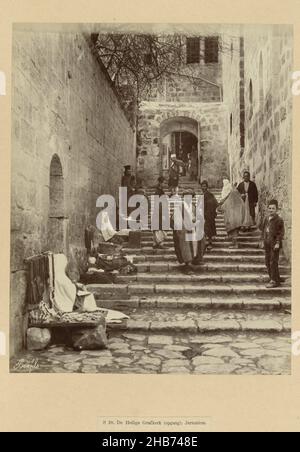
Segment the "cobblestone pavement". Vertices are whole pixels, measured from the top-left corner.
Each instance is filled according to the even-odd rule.
[[[210,334],[196,335],[136,334],[118,331],[110,338],[108,349],[101,351],[87,351],[77,352],[58,346],[51,347],[47,350],[39,352],[26,352],[11,362],[11,371],[20,373],[28,372],[51,373],[89,373],[156,374],[215,374],[254,375],[261,374],[266,375],[273,374],[277,375],[290,374],[291,370],[291,348],[290,335],[285,333],[277,334]]]

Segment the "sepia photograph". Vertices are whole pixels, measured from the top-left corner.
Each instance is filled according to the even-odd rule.
[[[294,42],[292,25],[208,24],[83,23],[79,24],[14,23],[12,32],[11,131],[11,251],[10,274],[10,373],[160,374],[215,375],[291,375],[292,176],[292,83]]]

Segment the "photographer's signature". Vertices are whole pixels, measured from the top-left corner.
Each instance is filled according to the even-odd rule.
[[[13,371],[22,371],[31,372],[39,369],[39,364],[37,359],[27,360],[23,358],[24,359],[20,359],[15,363],[13,367]]]

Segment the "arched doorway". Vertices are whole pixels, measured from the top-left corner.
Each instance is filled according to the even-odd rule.
[[[67,250],[67,220],[65,214],[64,186],[63,169],[60,159],[56,153],[51,160],[50,169],[49,192],[49,208],[48,231],[48,247],[50,251],[57,253],[65,253]]]
[[[200,174],[200,165],[201,159],[199,141],[199,129],[198,122],[192,118],[184,117],[173,117],[162,122],[160,127],[161,165],[161,171],[165,176],[169,170],[170,162],[170,158],[171,154],[176,154],[177,158],[183,160],[186,164],[188,161],[189,155],[193,155],[193,160],[196,167],[196,179]]]

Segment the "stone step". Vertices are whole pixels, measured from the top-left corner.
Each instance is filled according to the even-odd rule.
[[[163,273],[145,272],[147,273],[140,273],[136,275],[121,275],[116,278],[116,283],[121,284],[129,284],[137,282],[142,284],[179,283],[192,284],[196,283],[211,284],[217,284],[221,283],[228,284],[236,283],[241,284],[266,284],[269,280],[267,273],[248,273],[244,272],[240,273],[237,272],[233,273],[223,273],[225,274],[208,272],[192,275],[186,275],[179,272]],[[282,278],[288,278],[288,274],[282,274]]]
[[[183,195],[183,193],[187,190],[194,190],[192,191],[196,193],[196,195],[201,195],[203,194],[201,189],[196,187],[191,186],[188,186],[184,187],[180,187],[179,191],[178,192],[179,195]],[[150,195],[155,194],[156,190],[155,188],[149,188],[145,190],[146,195]],[[221,197],[221,191],[214,190],[210,190],[210,191],[213,195],[217,197]],[[170,191],[168,187],[163,187],[164,193],[170,196],[172,195],[171,189]]]
[[[268,289],[262,284],[254,284],[248,285],[235,283],[229,284],[224,284],[220,282],[219,284],[190,283],[186,285],[182,284],[142,284],[138,283],[124,284],[114,284],[110,285],[100,284],[88,285],[88,290],[94,293],[97,299],[115,298],[133,296],[153,296],[154,294],[180,296],[182,295],[203,297],[212,296],[229,296],[234,295],[242,297],[247,296],[271,298],[274,297],[288,297],[291,293],[291,287],[285,286],[272,289]]]
[[[252,273],[256,272],[265,274],[267,270],[266,269],[265,265],[255,264],[231,264],[225,263],[213,264],[209,264],[205,263],[202,267],[201,265],[199,272],[209,272],[220,273],[233,272]],[[175,273],[182,274],[181,267],[177,262],[170,263],[162,261],[158,261],[154,263],[152,262],[147,262],[139,263],[135,264],[139,273],[149,273],[147,272],[156,273],[160,272],[168,273],[170,272]],[[290,267],[286,265],[280,265],[280,270],[281,274],[290,275]]]
[[[101,298],[96,295],[96,300],[98,307],[123,311],[128,316],[133,309],[137,314],[142,309],[149,311],[152,309],[158,312],[163,312],[167,309],[172,309],[174,313],[179,310],[182,312],[187,312],[191,309],[202,312],[206,309],[208,312],[233,311],[243,312],[250,311],[264,311],[262,312],[291,310],[291,299],[288,297],[279,297],[275,298],[265,297],[255,298],[247,296],[239,297],[232,295],[225,298],[214,295],[209,295],[205,297],[201,297],[193,295],[186,296],[182,295],[177,297],[168,295],[166,296],[155,295],[146,297],[140,296],[133,296],[129,298]],[[93,288],[94,293],[100,289]]]
[[[224,248],[222,244],[220,243],[216,243],[211,251],[207,250],[204,257],[217,254],[225,254],[231,256],[233,256],[237,254],[241,254],[249,256],[249,255],[256,256],[264,256],[264,251],[259,248],[251,243],[249,244],[249,248],[244,247],[244,243],[242,248],[236,249]],[[163,249],[155,249],[154,252],[161,252],[161,256],[162,255],[166,253],[160,251],[166,251]],[[166,248],[167,251],[174,251],[174,247],[170,247],[172,248]],[[140,248],[135,248],[136,254],[139,254],[140,250]],[[147,248],[146,251],[151,250],[149,249],[154,247],[143,247],[143,249]]]
[[[213,263],[236,263],[236,265],[243,264],[265,264],[265,257],[262,255],[248,255],[246,256],[242,254],[232,255],[228,253],[227,255],[206,253],[204,257],[204,264]],[[177,262],[177,258],[175,253],[165,254],[165,250],[157,250],[155,254],[153,254],[153,251],[142,254],[140,249],[140,255],[133,254],[133,263],[152,262],[162,261],[167,262]],[[285,262],[283,257],[281,261],[283,265]],[[130,256],[130,252],[126,254]],[[162,253],[159,252],[162,251]]]
[[[256,240],[248,241],[239,240],[238,242],[241,249],[246,248],[250,248],[259,249],[260,243],[260,242]],[[223,240],[219,238],[220,239],[213,240],[213,247],[218,248],[224,248],[224,247],[230,250],[231,250],[230,246],[232,245],[232,242],[224,239]],[[153,248],[153,240],[147,240],[143,239],[142,241],[141,239],[141,246],[142,250],[148,250],[148,248]],[[174,249],[174,247],[173,240],[169,239],[164,242],[164,248],[165,250],[169,250]]]
[[[238,241],[255,241],[260,244],[261,238],[261,234],[257,233],[253,234],[240,234],[238,238]],[[226,238],[228,242],[228,235],[225,229],[225,228],[221,230],[220,228],[217,228],[217,235],[215,241],[226,240]],[[141,233],[141,239],[144,240],[149,240],[153,238],[153,232],[144,230]],[[165,242],[172,242],[173,240],[173,231],[169,230],[171,231],[167,231],[167,236]]]
[[[202,190],[199,184],[195,183],[195,181],[184,181],[184,182],[180,180],[179,192],[180,191],[187,189],[190,189],[197,190],[202,192]],[[222,190],[223,189],[217,188],[211,188],[208,190],[212,193],[220,194],[221,196]],[[154,187],[146,187],[145,190],[146,191],[156,190],[156,188]],[[170,190],[168,186],[168,184],[163,184],[162,186],[164,190]]]
[[[244,247],[238,249],[234,249],[224,248],[220,242],[219,244],[215,244],[213,249],[209,251],[206,251],[205,257],[211,255],[216,255],[214,254],[223,255],[223,254],[230,255],[240,255],[241,258],[245,256],[251,255],[255,255],[264,256],[264,251],[260,249],[256,246],[253,246],[253,244],[249,244],[249,248]],[[162,255],[174,253],[174,247],[171,247],[163,249],[154,249],[150,246],[146,247],[144,246],[141,248],[126,248],[122,250],[126,254],[131,254],[140,255],[141,251],[147,254],[158,255],[164,256]]]
[[[261,233],[262,232],[257,229],[253,229],[252,231],[248,232],[240,232],[238,237],[255,237],[258,239],[262,238],[261,237]],[[220,223],[220,224],[216,223],[217,236],[228,236],[224,223]],[[142,229],[141,231],[142,237],[148,237],[146,236],[152,237],[153,233],[153,230],[149,229]],[[170,227],[170,229],[164,231],[167,235],[169,237],[173,237],[173,231]]]
[[[122,325],[111,325],[110,329],[114,331],[119,330],[126,330],[127,334],[131,332],[140,334],[151,333],[154,335],[165,334],[190,334],[197,338],[197,334],[222,333],[222,334],[231,332],[240,333],[278,333],[289,333],[291,330],[291,322],[287,319],[277,318],[273,320],[261,319],[245,320],[237,318],[220,320],[203,320],[200,315],[198,320],[196,315],[192,318],[184,320],[169,320],[157,321],[155,315],[148,315],[146,320],[138,320],[130,319],[123,322]],[[160,341],[164,340],[163,336],[162,338],[158,339]]]
[[[142,238],[147,238],[149,239],[153,237],[153,231],[149,230],[141,230]],[[225,232],[227,236],[226,230],[224,226],[219,226],[215,229],[217,229],[217,235],[223,236]],[[169,231],[165,231],[167,235],[167,237],[172,239],[173,237],[173,231],[171,230],[167,230]]]

